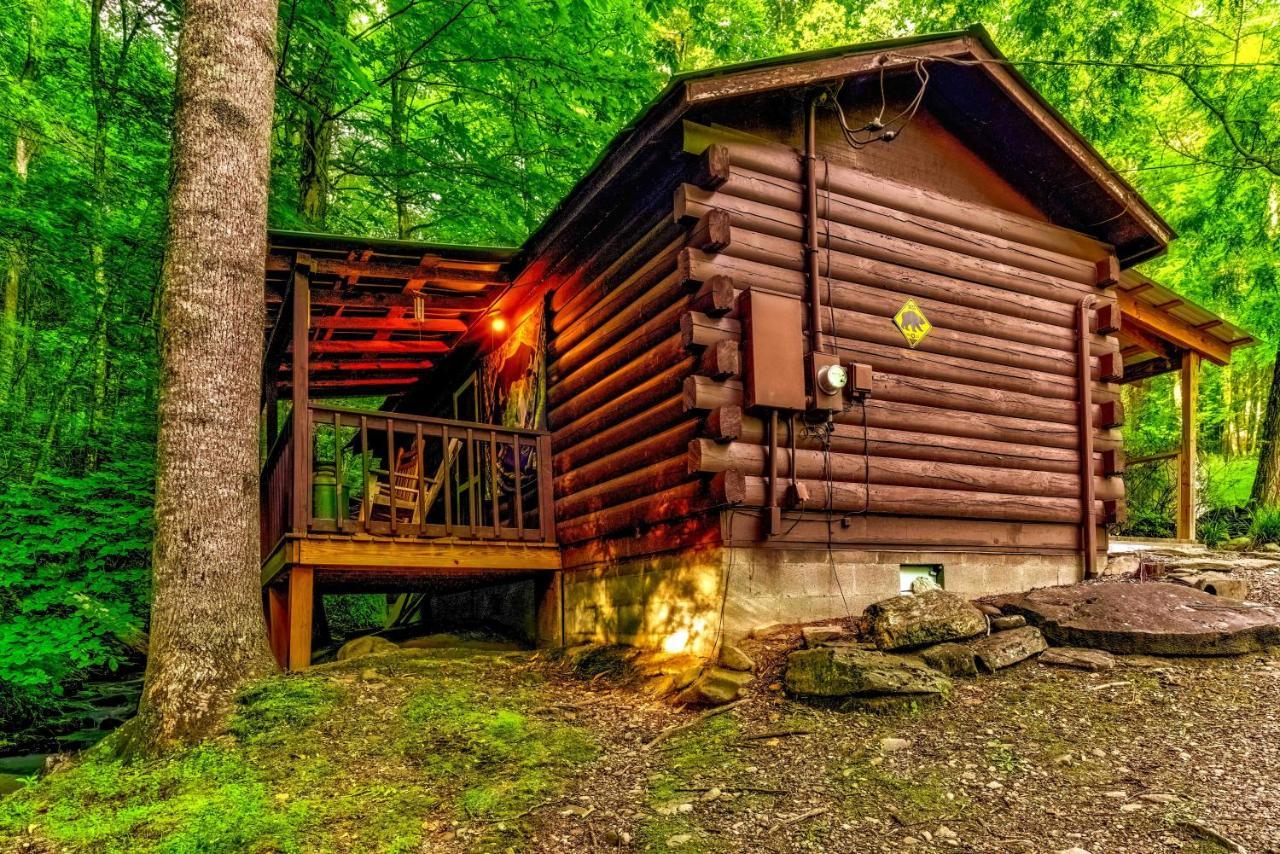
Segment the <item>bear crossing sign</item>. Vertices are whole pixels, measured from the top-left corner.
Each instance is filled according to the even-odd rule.
[[[932,326],[914,299],[908,299],[893,318],[895,324],[906,340],[911,348],[915,348],[926,336],[931,331]]]

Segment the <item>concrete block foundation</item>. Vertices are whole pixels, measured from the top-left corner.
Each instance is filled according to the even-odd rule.
[[[1084,575],[1080,556],[1068,554],[1012,554],[894,551],[713,547],[695,551],[649,557],[563,574],[564,643],[618,643],[673,652],[710,655],[721,636],[731,641],[764,624],[808,622],[859,615],[868,604],[898,594],[902,564],[941,565],[944,588],[969,597],[1075,583]]]

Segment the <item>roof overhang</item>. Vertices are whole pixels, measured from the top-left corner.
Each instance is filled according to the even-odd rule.
[[[1185,354],[1192,353],[1218,365],[1228,364],[1233,350],[1255,344],[1257,340],[1244,330],[1185,298],[1137,271],[1122,272],[1116,293],[1123,323],[1118,334],[1125,368],[1125,381],[1135,381],[1179,368]]]

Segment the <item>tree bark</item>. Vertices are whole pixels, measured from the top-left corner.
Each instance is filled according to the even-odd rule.
[[[1250,502],[1257,506],[1275,506],[1280,503],[1280,354],[1278,354],[1273,367],[1271,383],[1258,439],[1258,451],[1259,461]]]
[[[216,732],[239,685],[273,669],[264,626],[259,578],[258,479],[258,406],[264,314],[263,283],[274,65],[276,4],[270,0],[193,0],[187,3],[178,54],[178,82],[168,240],[163,271],[160,420],[158,436],[153,600],[148,664],[139,713],[120,745],[125,753],[157,754]]]

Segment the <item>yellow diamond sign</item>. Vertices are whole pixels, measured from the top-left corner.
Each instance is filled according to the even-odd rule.
[[[911,348],[915,348],[926,336],[931,331],[932,326],[914,299],[908,299],[893,318],[895,324],[901,332]]]

